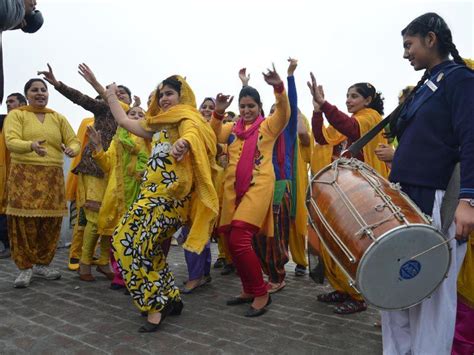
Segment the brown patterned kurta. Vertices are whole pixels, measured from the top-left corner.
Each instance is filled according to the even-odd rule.
[[[94,114],[94,128],[100,133],[104,150],[107,150],[117,129],[117,124],[106,102],[102,100],[96,100],[60,82],[60,85],[55,89],[60,93],[74,103],[80,106]],[[104,177],[104,173],[94,160],[92,157],[92,149],[89,142],[85,147],[82,154],[82,158],[78,165],[71,171],[76,174],[82,173],[100,178]]]

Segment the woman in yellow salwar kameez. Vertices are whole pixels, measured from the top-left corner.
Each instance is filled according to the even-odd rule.
[[[130,133],[122,127],[118,127],[107,152],[104,150],[100,134],[91,126],[87,126],[87,134],[93,146],[93,158],[108,177],[107,186],[98,216],[97,231],[101,238],[110,238],[121,218],[135,200],[139,193],[142,176],[150,153],[150,146],[149,142]],[[122,278],[115,259],[111,253],[110,263],[114,271],[110,289],[117,290],[125,288],[125,284]],[[127,118],[135,120],[143,120],[145,116],[144,110],[140,107],[132,107],[127,112]]]
[[[210,127],[196,108],[195,97],[190,87],[181,76],[172,76],[163,81],[160,85],[143,122],[129,120],[121,107],[115,94],[116,86],[112,84],[107,91],[107,100],[118,124],[137,136],[152,139],[152,152],[146,168],[138,197],[124,216],[114,232],[113,241],[114,254],[122,273],[123,278],[136,306],[148,315],[147,323],[138,330],[142,332],[152,332],[157,330],[163,318],[168,314],[180,314],[183,307],[178,289],[161,248],[161,243],[172,236],[186,221],[191,228],[183,248],[200,254],[208,240],[218,209],[218,197],[212,181],[211,167],[215,167],[216,139]]]
[[[382,120],[383,108],[383,100],[380,93],[376,91],[375,87],[369,83],[356,83],[348,88],[346,99],[347,111],[353,115],[348,116],[326,101],[322,86],[317,85],[315,77],[311,73],[311,80],[308,84],[313,98],[313,108],[312,129],[316,142],[323,145],[327,145],[337,148],[339,144],[347,140],[348,147]],[[363,298],[350,284],[347,277],[337,263],[330,255],[323,243],[320,250],[324,265],[325,275],[331,285],[336,291],[318,295],[318,301],[328,303],[338,304],[333,311],[338,314],[348,314],[365,311],[367,306]],[[381,144],[389,144],[381,132],[375,137],[354,157],[363,161],[377,171],[384,178],[388,177],[389,170],[385,163],[377,158],[375,151]],[[331,126],[325,127],[323,121],[323,113]]]

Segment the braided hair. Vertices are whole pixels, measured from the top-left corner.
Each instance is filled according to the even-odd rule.
[[[407,25],[401,32],[402,35],[426,37],[429,32],[433,32],[437,37],[438,41],[438,51],[441,56],[446,56],[451,55],[454,61],[458,64],[466,66],[466,64],[460,55],[455,45],[452,40],[452,34],[447,24],[442,17],[435,13],[430,12],[422,15],[416,18]],[[389,115],[390,119],[390,130],[389,137],[393,138],[397,136],[397,125],[400,114],[405,104],[409,102],[416,92],[425,82],[429,77],[429,71],[425,70],[423,76],[411,92],[409,96]]]

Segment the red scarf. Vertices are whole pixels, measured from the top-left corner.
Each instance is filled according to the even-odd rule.
[[[258,138],[259,128],[264,119],[260,114],[249,128],[245,130],[245,123],[242,117],[239,119],[233,129],[233,133],[240,139],[245,141],[243,146],[242,153],[236,167],[236,178],[235,182],[236,202],[236,207],[240,203],[242,198],[248,190],[252,179],[252,174],[254,166]]]

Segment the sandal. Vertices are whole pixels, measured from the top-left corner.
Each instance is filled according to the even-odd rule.
[[[334,313],[344,315],[356,313],[364,311],[367,309],[367,305],[366,305],[365,301],[360,301],[350,298],[347,300],[342,304],[341,305],[334,308]]]
[[[269,294],[275,293],[281,291],[286,285],[285,281],[283,280],[282,282],[278,283],[268,282],[267,285],[267,290]]]
[[[349,299],[350,298],[349,294],[338,291],[334,291],[329,293],[323,294],[321,294],[317,296],[317,300],[320,302],[327,303],[342,303]]]
[[[180,292],[184,294],[190,294],[195,290],[211,282],[212,280],[211,276],[209,275],[202,277],[201,279],[194,287],[190,288],[187,287],[186,284],[181,288],[180,287]]]
[[[112,281],[115,277],[115,273],[114,272],[106,271],[101,268],[101,265],[99,265],[96,267],[96,271],[106,276],[108,280]]]

